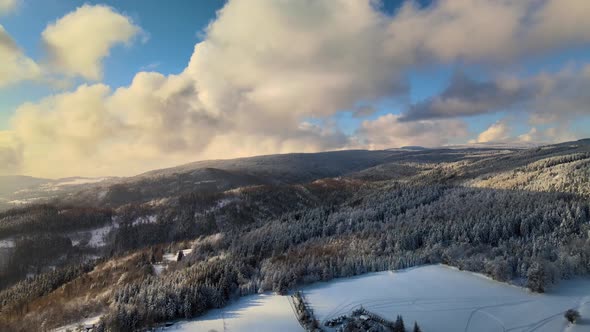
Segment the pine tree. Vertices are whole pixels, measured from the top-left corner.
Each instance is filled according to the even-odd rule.
[[[394,324],[393,331],[394,332],[406,332],[405,327],[403,319],[401,315],[398,315]]]
[[[422,332],[422,331],[416,321],[415,321],[414,325],[413,332]]]
[[[580,314],[577,310],[573,309],[570,309],[565,312],[564,316],[567,320],[570,323],[575,324],[577,320],[581,319],[580,318]]]
[[[543,265],[535,261],[528,270],[527,273],[527,286],[531,291],[541,293],[545,292],[546,280],[547,280],[546,271]]]

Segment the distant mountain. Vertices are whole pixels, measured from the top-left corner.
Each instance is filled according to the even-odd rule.
[[[426,150],[427,148],[420,146],[403,146],[399,149],[409,150],[413,150],[417,151],[422,150]]]
[[[470,148],[482,148],[505,149],[527,149],[545,145],[549,145],[548,143],[534,142],[485,142],[483,143],[475,143],[461,144],[447,145],[443,148],[461,149]]]
[[[7,202],[23,203],[56,201],[81,205],[105,206],[117,206],[129,203],[145,202],[155,199],[194,192],[207,193],[217,193],[240,187],[260,185],[278,185],[304,183],[319,179],[352,175],[362,171],[358,176],[368,179],[399,177],[411,174],[411,166],[398,166],[404,163],[433,163],[458,161],[468,154],[474,153],[474,149],[428,149],[416,146],[399,149],[383,150],[352,150],[311,153],[300,153],[269,155],[235,159],[199,161],[175,167],[150,171],[136,176],[125,178],[85,178],[79,177],[54,180],[43,179],[26,186],[18,187],[19,191],[7,189],[5,194],[0,194],[0,200],[4,198],[4,208],[11,206]],[[480,151],[496,151],[492,148],[481,147]]]
[[[0,176],[0,211],[13,207],[33,203],[43,203],[61,197],[65,197],[73,194],[79,191],[100,183],[105,183],[117,179],[113,177],[90,178],[88,177],[73,177],[57,179],[51,179],[37,178],[26,176]]]
[[[9,194],[14,192],[20,190],[30,187],[35,186],[46,183],[52,181],[48,179],[38,178],[27,176],[13,175],[15,176],[0,176],[0,195]]]

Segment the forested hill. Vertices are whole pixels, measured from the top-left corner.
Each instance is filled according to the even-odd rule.
[[[179,318],[197,316],[212,308],[222,307],[235,297],[267,290],[283,293],[301,284],[370,272],[433,263],[443,263],[487,274],[498,280],[520,283],[540,293],[564,278],[590,274],[590,140],[584,140],[527,149],[500,148],[406,149],[379,151],[356,151],[268,156],[234,160],[201,162],[92,185],[39,204],[0,213],[0,239],[5,257],[0,296],[0,330],[25,331],[55,327],[78,320],[82,315],[103,315],[101,326],[113,331],[128,331]],[[168,262],[165,257],[175,256],[180,249],[193,249],[180,262]]]
[[[304,183],[319,179],[349,175],[371,167],[393,162],[397,165],[410,162],[433,163],[458,161],[477,150],[481,152],[516,151],[479,148],[477,149],[431,149],[427,150],[397,149],[378,151],[356,150],[315,153],[299,153],[262,156],[225,160],[202,161],[171,168],[156,170],[128,178],[81,179],[86,181],[73,181],[37,179],[37,182],[27,181],[20,181],[21,177],[6,177],[6,181],[21,184],[13,190],[8,189],[0,193],[0,210],[15,206],[7,203],[13,202],[17,204],[30,203],[45,203],[72,204],[83,206],[117,207],[129,203],[143,203],[155,199],[189,193],[209,193],[221,192],[241,187],[257,185],[280,185]]]

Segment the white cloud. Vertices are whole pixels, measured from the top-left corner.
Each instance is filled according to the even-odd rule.
[[[19,7],[20,0],[0,0],[0,16],[5,15],[12,12],[17,9],[18,5]]]
[[[573,133],[571,131],[568,126],[562,124],[558,124],[554,127],[551,127],[543,129],[538,129],[537,127],[533,127],[527,132],[518,136],[516,139],[518,141],[525,142],[548,143],[554,143],[574,140],[579,138]]]
[[[11,172],[18,165],[23,173],[54,177],[59,177],[71,174],[93,175],[110,174],[123,174],[130,175],[154,168],[173,165],[205,158],[236,157],[267,153],[302,151],[309,152],[340,148],[347,143],[348,138],[329,126],[317,126],[306,123],[294,124],[284,133],[255,132],[224,115],[208,112],[199,101],[194,82],[190,77],[183,75],[164,76],[157,73],[138,73],[130,86],[111,91],[108,86],[101,84],[79,86],[75,91],[62,93],[44,99],[37,103],[26,103],[18,108],[12,120],[11,132],[0,132],[0,135],[10,136],[11,141],[0,145],[0,157],[4,161],[1,173]]]
[[[4,86],[26,80],[38,80],[41,76],[41,68],[31,59],[24,55],[24,54],[1,24],[0,26],[0,88]]]
[[[141,30],[138,26],[134,25],[130,18],[116,12],[113,8],[102,5],[83,5],[55,22],[48,25],[42,34],[43,42],[47,49],[51,66],[56,68],[58,72],[73,76],[78,75],[91,80],[99,80],[102,76],[102,59],[109,55],[110,50],[114,45],[129,43]]]
[[[400,121],[400,116],[391,114],[387,114],[376,119],[363,121],[354,138],[356,143],[362,147],[366,147],[370,149],[384,149],[415,145],[429,147],[439,146],[463,140],[468,134],[466,125],[463,121],[457,120],[439,120],[437,121],[425,120],[410,122],[404,122]]]
[[[471,140],[470,143],[478,143],[499,142],[503,142],[509,140],[511,128],[506,121],[497,121],[490,126],[485,130],[479,134],[475,140]]]

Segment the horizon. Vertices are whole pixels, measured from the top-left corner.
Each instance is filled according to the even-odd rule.
[[[376,150],[406,146],[430,147],[483,143],[505,144],[556,143],[590,137],[589,91],[590,87],[590,2],[582,0],[526,0],[518,2],[498,2],[479,0],[449,1],[360,1],[278,2],[270,0],[182,1],[166,4],[153,1],[66,1],[0,0],[0,175],[19,174],[43,178],[127,176],[202,160],[239,158],[260,155],[364,149]]]
[[[349,149],[329,150],[313,152],[290,152],[270,154],[253,155],[249,156],[230,158],[219,158],[196,160],[168,167],[149,169],[140,173],[119,176],[113,175],[84,176],[78,175],[74,175],[63,177],[49,178],[51,177],[37,177],[25,174],[10,174],[0,175],[0,178],[5,177],[25,177],[53,181],[81,178],[84,179],[106,179],[129,178],[139,176],[151,172],[177,168],[195,163],[213,161],[224,161],[282,155],[312,154],[323,153],[351,151],[380,151],[401,150],[414,148],[418,148],[428,150],[440,150],[452,148],[463,149],[477,148],[495,150],[509,148],[517,150],[523,150],[532,149],[538,147],[562,144],[567,143],[581,141],[590,139],[590,137],[570,141],[566,141],[550,143],[520,142],[476,142],[461,144],[453,144],[430,147],[425,147],[417,145],[403,146],[394,148],[374,149]]]

